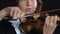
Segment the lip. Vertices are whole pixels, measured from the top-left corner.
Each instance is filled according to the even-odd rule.
[[[27,8],[26,10],[27,12],[31,12],[32,8]]]

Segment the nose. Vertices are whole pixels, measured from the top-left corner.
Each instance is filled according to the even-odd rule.
[[[27,0],[27,6],[31,6],[32,4],[31,0]]]

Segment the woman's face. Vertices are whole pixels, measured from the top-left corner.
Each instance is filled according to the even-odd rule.
[[[27,14],[31,14],[35,12],[37,5],[37,0],[19,0],[18,7],[19,5],[19,8]]]

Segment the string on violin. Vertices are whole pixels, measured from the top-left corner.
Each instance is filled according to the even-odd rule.
[[[45,13],[46,14],[47,13],[58,12],[60,11],[60,9],[53,9],[55,10],[50,10],[39,12],[37,13],[44,14]],[[27,17],[32,16],[37,14],[33,14],[31,15],[24,16]]]
[[[23,17],[32,17],[33,16],[38,17],[40,15],[41,20],[42,19],[46,19],[44,18],[49,15],[52,16],[57,15],[58,16],[58,20],[60,20],[60,9],[55,9],[53,10],[49,10],[40,12],[33,14],[25,16]]]

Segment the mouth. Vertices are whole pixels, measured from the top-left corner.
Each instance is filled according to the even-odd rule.
[[[27,12],[31,12],[32,10],[32,8],[27,8],[26,10]]]
[[[34,13],[34,8],[32,7],[26,7],[26,11],[25,9],[26,13],[26,14],[30,14]]]

